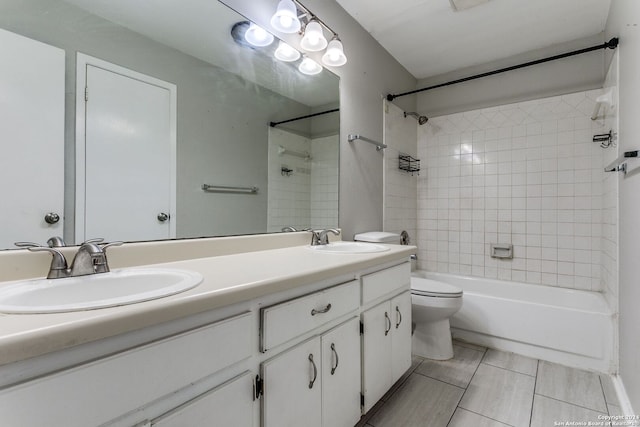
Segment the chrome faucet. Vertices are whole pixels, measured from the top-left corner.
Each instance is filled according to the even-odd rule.
[[[331,228],[317,231],[315,230],[309,230],[312,234],[311,246],[326,245],[329,243],[328,238],[328,233],[330,232],[336,236],[340,234],[339,230]]]
[[[69,269],[65,255],[60,250],[53,248],[37,245],[39,244],[28,242],[15,242],[16,246],[21,247],[25,247],[29,250],[35,252],[40,252],[44,251],[52,254],[52,260],[49,272],[47,276],[48,279],[54,279],[79,276],[110,272],[106,255],[106,248],[113,246],[118,246],[123,244],[123,242],[113,242],[105,244],[101,244],[103,238],[85,241],[79,248]]]

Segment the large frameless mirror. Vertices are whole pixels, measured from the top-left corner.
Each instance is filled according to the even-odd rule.
[[[0,48],[6,65],[0,73],[0,119],[3,131],[0,179],[3,202],[0,248],[12,248],[15,241],[31,241],[41,244],[56,234],[72,244],[91,238],[132,241],[280,232],[284,227],[305,228],[336,227],[338,219],[339,78],[325,69],[313,76],[299,73],[299,61],[287,62],[274,58],[279,40],[262,47],[248,44],[244,36],[251,23],[219,1],[123,0],[4,0],[0,6]]]

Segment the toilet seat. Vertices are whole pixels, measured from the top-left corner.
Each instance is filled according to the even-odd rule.
[[[411,284],[411,292],[413,295],[444,298],[457,298],[463,295],[462,289],[452,285],[438,281],[429,279],[423,279],[419,280],[413,280]]]

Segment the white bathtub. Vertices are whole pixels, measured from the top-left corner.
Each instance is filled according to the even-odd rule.
[[[442,281],[462,288],[464,293],[462,309],[451,319],[451,328],[454,338],[557,363],[612,374],[616,369],[614,354],[614,316],[605,299],[601,293],[487,279],[421,271],[415,271],[412,275]]]

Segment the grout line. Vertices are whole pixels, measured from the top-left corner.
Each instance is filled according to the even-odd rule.
[[[540,359],[536,364],[536,375],[534,378],[534,390],[533,388],[534,393],[532,397],[530,415],[529,422],[529,426],[531,426],[533,415],[535,400],[537,384],[538,375],[539,371]]]
[[[413,374],[422,376],[426,378],[440,382],[447,385],[453,386],[455,387],[466,391],[466,387],[462,387],[458,385],[453,384],[445,381],[441,379],[435,378],[425,374],[418,372],[414,372]]]
[[[466,393],[470,384],[475,376],[479,367],[482,363],[482,361],[486,355],[488,351],[488,347],[487,349],[486,347],[481,358],[480,357],[480,361],[476,367],[472,376],[471,377],[464,390],[465,390],[463,394],[461,396],[457,404],[456,410],[455,409],[447,423],[447,427],[449,423],[450,423],[457,409],[460,408],[460,404]]]
[[[499,420],[487,416],[482,414],[465,408],[459,407],[457,407],[465,411],[470,412],[477,415],[497,422],[507,426],[514,427],[516,426],[514,426]]]
[[[536,377],[536,374],[531,375],[531,374],[526,373],[518,371],[506,367],[498,366],[490,363],[484,362],[480,362],[483,364],[497,368],[509,371],[515,373],[525,375],[531,377]],[[537,371],[537,366],[536,368],[536,373]]]
[[[601,387],[601,391],[604,399],[606,410],[607,408],[607,413],[608,415],[612,415],[609,410],[609,403],[607,400],[606,395],[604,391],[604,387],[601,376],[599,374],[598,377]],[[615,405],[618,406],[620,405]]]
[[[536,395],[560,402],[580,408],[599,413],[604,414],[605,412],[592,408],[580,405],[560,399],[549,396],[543,394],[535,393]],[[608,415],[608,410],[606,412]],[[605,405],[606,407],[606,403],[605,401]]]

